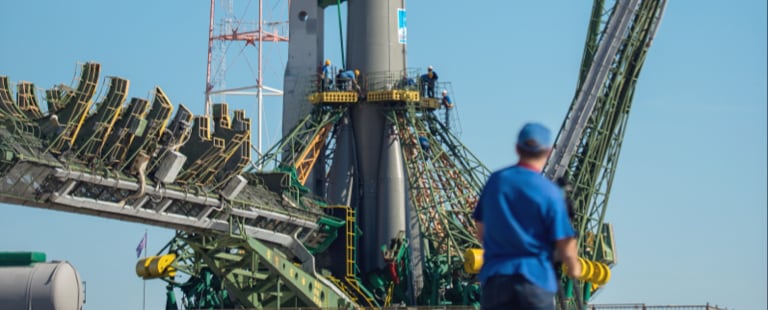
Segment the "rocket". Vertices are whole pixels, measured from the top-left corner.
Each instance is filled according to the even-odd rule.
[[[406,232],[406,181],[404,163],[397,128],[386,116],[387,104],[380,102],[371,104],[361,101],[352,106],[339,124],[341,133],[336,138],[336,151],[328,176],[326,196],[331,204],[350,204],[356,211],[358,225],[362,232],[357,242],[358,264],[363,274],[385,268],[385,264],[381,250],[382,246],[386,245],[402,231]],[[343,67],[348,70],[359,70],[361,85],[365,91],[365,77],[383,73],[401,74],[406,69],[406,48],[402,38],[404,1],[348,0],[346,63]],[[323,62],[323,12],[316,0],[294,0],[291,4],[289,57],[286,70],[284,85],[283,132],[287,133],[311,108],[306,100],[307,90],[311,89],[307,76],[317,76],[318,66]],[[324,171],[312,171],[316,176],[325,177]],[[326,189],[313,188],[316,193],[325,191]],[[306,184],[320,184],[324,182],[308,182]],[[340,257],[333,260],[344,260]]]

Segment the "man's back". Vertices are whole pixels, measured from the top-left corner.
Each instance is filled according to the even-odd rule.
[[[483,310],[511,309],[554,310],[554,295],[557,289],[557,283],[553,266],[553,251],[557,248],[559,258],[568,269],[568,277],[575,278],[582,272],[578,259],[574,231],[569,220],[563,192],[552,182],[544,177],[541,173],[552,150],[551,132],[544,125],[536,123],[526,123],[518,134],[516,149],[519,159],[518,164],[493,173],[485,185],[473,214],[476,224],[478,238],[483,239],[484,257],[480,277],[483,293],[481,302]]]
[[[495,275],[509,275],[520,274],[533,283],[552,292],[557,288],[551,263],[555,241],[574,235],[567,216],[564,197],[559,188],[536,171],[517,165],[495,172],[489,179],[482,192],[474,217],[483,223],[484,264],[480,276],[481,282]]]
[[[327,65],[323,65],[322,70],[322,76],[325,78],[331,78],[332,74],[332,69],[330,65],[326,64]]]
[[[351,80],[355,79],[355,75],[354,71],[350,70],[346,70],[348,71],[343,71],[340,75],[341,78]]]
[[[453,106],[452,101],[450,97],[444,93],[441,101],[442,106],[446,108],[452,108]]]

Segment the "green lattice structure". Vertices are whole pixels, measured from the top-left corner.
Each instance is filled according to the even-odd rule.
[[[616,262],[616,250],[612,227],[605,219],[611,187],[615,173],[635,89],[646,54],[650,46],[664,8],[664,1],[637,1],[637,7],[629,15],[629,24],[625,32],[613,38],[618,40],[619,45],[615,55],[611,55],[609,73],[602,80],[598,80],[599,92],[581,133],[575,141],[575,151],[568,161],[568,165],[562,174],[573,187],[569,195],[576,210],[575,226],[579,234],[579,257],[613,266]],[[589,72],[594,66],[599,43],[610,40],[605,35],[605,26],[616,14],[615,5],[606,9],[604,1],[595,1],[586,42],[577,91],[571,111],[578,108],[578,92],[585,88]],[[563,277],[564,293],[559,300],[559,308],[580,309],[600,287],[592,283],[568,280]],[[556,177],[555,166],[551,159],[544,173],[551,177]],[[558,141],[564,136],[564,132],[570,128],[565,120]]]

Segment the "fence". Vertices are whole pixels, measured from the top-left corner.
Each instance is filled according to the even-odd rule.
[[[635,304],[592,304],[587,306],[584,310],[727,310],[729,309],[707,303],[704,305],[657,305]],[[476,307],[470,306],[447,305],[448,306],[393,306],[378,308],[381,310],[476,310]],[[343,308],[316,308],[306,307],[292,308],[282,307],[279,309],[288,310],[337,310]],[[372,308],[357,308],[359,310],[370,309]],[[269,309],[278,309],[276,308],[264,308],[264,310]],[[249,310],[247,309],[240,309],[243,310]]]
[[[634,304],[602,304],[588,305],[585,310],[647,310],[645,309],[654,310],[727,310],[727,308],[722,308],[718,306],[713,306],[708,303],[704,305],[656,305]]]

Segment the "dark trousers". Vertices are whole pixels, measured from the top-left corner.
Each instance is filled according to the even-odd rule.
[[[332,85],[332,80],[329,78],[321,78],[321,91],[327,91],[331,89]]]
[[[446,107],[445,108],[445,124],[447,129],[450,130],[450,117],[449,113],[450,109]]]
[[[488,310],[517,309],[524,310],[554,310],[554,293],[545,290],[533,284],[521,275],[499,275],[490,277],[482,286],[481,310]]]
[[[338,78],[337,76],[336,81],[336,90],[342,91],[351,90],[350,85],[349,87],[350,80],[349,80],[345,78]]]

